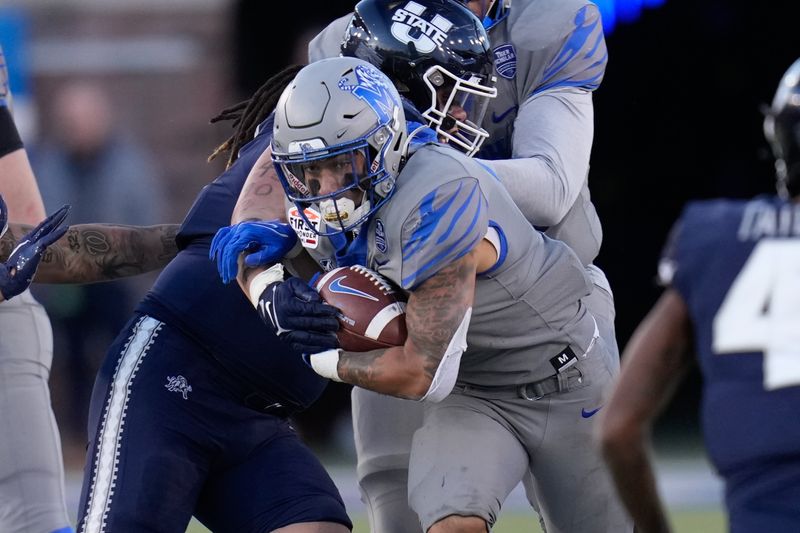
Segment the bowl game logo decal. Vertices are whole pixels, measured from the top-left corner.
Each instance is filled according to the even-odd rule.
[[[319,237],[315,231],[308,226],[296,207],[291,207],[288,211],[288,219],[289,223],[297,235],[302,244],[305,248],[316,249],[319,244]],[[317,211],[307,207],[304,211],[305,216],[315,229],[319,227],[320,215]]]
[[[495,64],[495,68],[498,74],[504,78],[508,79],[512,79],[515,77],[517,66],[517,57],[513,45],[509,44],[506,44],[493,49]]]

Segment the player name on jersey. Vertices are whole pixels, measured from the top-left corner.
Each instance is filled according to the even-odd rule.
[[[762,238],[777,237],[791,237],[800,236],[800,205],[785,205],[779,206],[761,202],[752,202],[746,208],[736,236],[741,241],[754,241]]]

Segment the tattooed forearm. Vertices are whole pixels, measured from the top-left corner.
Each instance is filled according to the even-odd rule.
[[[441,359],[460,324],[468,307],[472,306],[475,284],[475,265],[470,255],[446,267],[424,283],[410,296],[406,317],[409,340],[425,358],[425,372],[432,380]]]
[[[406,310],[408,337],[405,346],[362,353],[344,352],[340,358],[338,369],[340,377],[345,381],[371,390],[408,398],[419,398],[426,392],[444,354],[473,300],[476,265],[471,253],[460,260],[444,268],[412,292]]]
[[[418,396],[408,391],[408,383],[414,380],[414,370],[418,369],[419,365],[410,365],[406,366],[400,363],[404,358],[404,351],[402,347],[383,349],[366,352],[345,352],[341,354],[337,370],[340,377],[343,381],[360,387],[378,392],[411,399]]]
[[[88,253],[93,256],[108,254],[111,249],[108,235],[102,231],[90,229],[82,230],[83,231],[78,230],[84,243],[85,248]]]
[[[82,276],[85,282],[109,280],[136,275],[162,268],[178,253],[174,238],[178,225],[164,225],[145,227],[93,225],[71,227],[78,233],[77,241],[84,253],[74,257],[71,270],[72,274]]]
[[[178,225],[160,225],[147,227],[97,224],[73,225],[62,238],[47,249],[38,268],[36,281],[47,283],[87,283],[110,280],[145,273],[165,266],[177,253],[175,238]],[[4,237],[0,245],[0,251],[4,260],[13,248],[17,240],[30,230],[30,226],[11,224],[9,230],[10,238]]]

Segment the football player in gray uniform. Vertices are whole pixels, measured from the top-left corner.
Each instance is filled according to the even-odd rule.
[[[385,76],[368,63],[354,58],[333,58],[308,65],[285,92],[277,108],[271,157],[289,199],[288,212],[301,244],[322,269],[355,264],[366,265],[410,293],[406,321],[410,334],[404,346],[364,353],[349,353],[335,348],[308,356],[310,366],[322,375],[423,406],[423,423],[413,436],[409,467],[408,497],[424,531],[485,531],[495,522],[502,502],[527,472],[532,472],[547,525],[551,531],[626,531],[630,522],[610,490],[608,475],[591,438],[592,420],[615,370],[594,318],[581,301],[592,292],[592,284],[580,259],[568,246],[533,229],[501,183],[480,163],[451,148],[435,143],[410,144],[398,93]],[[281,312],[303,312],[275,308],[274,294],[284,285],[281,266],[240,270],[240,282],[267,324],[288,324]],[[311,346],[331,331],[321,327]],[[314,317],[309,315],[306,329],[313,330]]]
[[[497,174],[529,221],[548,235],[568,243],[582,260],[595,288],[584,301],[597,320],[601,335],[611,349],[609,365],[618,373],[619,357],[614,326],[615,310],[610,286],[603,272],[592,263],[599,252],[603,232],[589,193],[588,172],[593,133],[592,93],[603,79],[607,56],[599,13],[595,4],[582,0],[515,0],[512,7],[510,0],[474,0],[464,3],[482,19],[489,35],[494,61],[497,97],[490,101],[480,124],[489,137],[478,155]],[[403,500],[404,459],[408,457],[413,429],[421,418],[419,411],[398,401],[355,388],[352,397],[359,483],[375,531],[409,531],[408,526],[400,525],[409,514]],[[418,26],[438,28],[434,23],[437,11],[429,0],[391,3],[380,0],[365,0],[357,5],[355,13],[336,20],[309,44],[309,60],[335,56],[340,45],[343,55],[354,55],[379,65],[400,88],[415,86],[407,80],[422,77],[427,64],[413,70],[398,67],[406,63],[396,61],[397,32],[393,30],[413,17]],[[536,480],[526,476],[525,485],[529,500],[538,510]],[[421,100],[405,93],[415,102]]]

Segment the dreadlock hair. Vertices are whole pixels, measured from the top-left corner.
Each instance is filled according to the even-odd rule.
[[[222,153],[229,152],[226,168],[230,167],[234,162],[241,147],[254,138],[256,128],[274,109],[280,96],[287,85],[303,67],[303,65],[290,65],[270,78],[248,99],[226,108],[210,120],[210,123],[232,120],[235,133],[215,149],[213,153],[207,158],[209,163]]]

